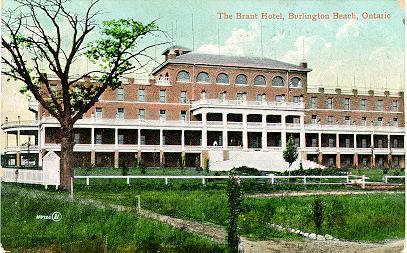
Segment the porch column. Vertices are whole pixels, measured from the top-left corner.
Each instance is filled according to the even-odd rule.
[[[262,117],[262,149],[263,151],[267,151],[267,114],[263,114]]]
[[[141,150],[141,129],[139,129],[141,128],[137,129],[137,142],[138,150]]]
[[[206,150],[207,148],[207,113],[202,113],[202,141],[201,145],[202,149]]]
[[[228,144],[227,127],[227,115],[228,115],[227,113],[223,113],[222,116],[223,129],[222,132],[222,139],[223,149],[226,150],[228,149]]]
[[[119,151],[116,149],[114,153],[114,168],[119,168]]]
[[[338,151],[336,154],[336,168],[341,168],[341,159],[340,154]]]
[[[95,148],[95,130],[92,126],[91,131],[91,149],[94,150]]]
[[[160,129],[159,132],[159,136],[160,134],[159,138],[160,142],[159,141],[160,149],[161,151],[163,148],[164,142],[163,129]]]
[[[281,127],[282,125],[281,139],[282,149],[284,150],[286,147],[287,140],[286,139],[286,115],[284,114],[282,115],[281,116]]]
[[[340,134],[336,133],[336,151],[338,154],[339,150],[339,135]]]
[[[118,128],[113,129],[115,130],[114,135],[115,133],[115,147],[116,151],[118,148]]]
[[[301,128],[300,133],[300,152],[301,156],[300,159],[303,160],[307,160],[306,147],[305,130],[304,117],[302,114],[300,117],[300,124]]]
[[[247,114],[245,113],[242,114],[243,122],[243,131],[242,135],[243,139],[243,150],[246,151],[248,150],[248,140],[247,123]]]
[[[353,163],[355,168],[358,168],[359,166],[358,159],[358,155],[356,152],[353,157]]]
[[[185,130],[181,130],[181,148],[184,153],[185,151]]]

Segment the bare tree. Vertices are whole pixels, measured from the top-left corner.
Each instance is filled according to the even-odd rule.
[[[3,65],[2,74],[21,81],[25,84],[24,90],[30,92],[45,110],[58,120],[60,125],[59,134],[61,142],[61,188],[65,190],[71,190],[70,181],[73,176],[73,126],[88,110],[92,108],[104,91],[109,88],[114,90],[122,84],[120,80],[122,75],[142,69],[154,59],[145,54],[147,49],[167,43],[155,43],[139,48],[139,41],[144,37],[158,31],[158,27],[154,21],[146,24],[130,19],[103,21],[98,28],[95,17],[101,13],[93,10],[99,0],[92,1],[87,8],[80,16],[67,8],[69,0],[14,0],[19,5],[14,9],[5,11],[2,18],[3,31],[2,44],[3,50],[2,59]],[[98,70],[86,71],[78,76],[72,75],[72,67],[77,59],[86,56],[91,62],[99,64]],[[58,88],[54,90],[50,81],[42,68],[44,62],[47,66],[47,71],[57,76],[58,80]],[[100,27],[98,39],[93,41],[89,41],[90,33]],[[98,82],[84,82],[84,77],[92,76]],[[67,29],[71,30],[69,35],[62,33]]]

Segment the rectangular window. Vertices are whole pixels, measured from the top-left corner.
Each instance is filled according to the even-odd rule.
[[[333,98],[328,98],[327,101],[327,109],[333,109]]]
[[[298,117],[294,117],[293,119],[293,123],[296,124],[300,124],[300,118]]]
[[[392,148],[399,148],[398,141],[398,139],[396,138],[394,139],[393,140],[393,144]]]
[[[102,144],[102,134],[96,134],[95,143],[96,144]]]
[[[160,90],[159,95],[159,102],[161,103],[165,103],[166,101],[166,91],[164,90]]]
[[[398,127],[398,118],[393,118],[392,122],[392,126],[397,127]]]
[[[383,117],[382,119],[382,117],[378,117],[377,122],[376,126],[377,125],[378,126],[382,126]]]
[[[361,120],[361,126],[366,126],[366,117],[362,117]]]
[[[102,108],[96,108],[95,111],[95,119],[101,119],[102,117]]]
[[[333,147],[335,147],[335,142],[334,144],[335,140],[333,138],[329,138],[328,141],[328,146],[332,148]]]
[[[383,148],[383,140],[382,139],[378,139],[377,142],[378,149],[379,148]]]
[[[318,143],[317,145],[317,139],[313,138],[311,141],[311,147],[317,147]]]
[[[144,121],[145,119],[145,109],[139,109],[139,113],[138,116],[140,121]]]
[[[345,141],[345,146],[346,148],[350,148],[351,146],[351,140],[348,138],[346,138]]]
[[[116,89],[116,100],[119,101],[124,101],[124,91],[123,87],[120,87]]]
[[[80,133],[74,133],[74,143],[76,144],[80,144]]]
[[[298,96],[293,96],[293,103],[297,103],[296,104],[300,103],[300,97]]]
[[[360,101],[360,105],[359,109],[362,111],[366,111],[366,99],[361,99]]]
[[[139,89],[138,92],[138,101],[141,102],[145,102],[145,94],[144,89]]]
[[[181,111],[180,114],[180,119],[181,121],[185,121],[186,119],[186,111]]]
[[[279,103],[282,102],[283,98],[282,100],[282,95],[276,95],[275,98],[275,102]]]
[[[124,135],[123,134],[119,134],[118,137],[118,144],[124,144]]]
[[[124,108],[118,108],[117,111],[116,115],[116,119],[121,120],[125,119],[124,118]]]
[[[312,115],[311,123],[313,124],[317,124],[317,115]]]
[[[140,145],[146,145],[145,136],[146,135],[141,135],[140,138]]]
[[[398,101],[397,100],[393,100],[392,103],[391,111],[396,112],[398,111]]]
[[[310,104],[310,108],[312,109],[316,109],[316,97],[311,97]]]
[[[236,100],[241,101],[243,100],[243,93],[237,93],[236,96]]]
[[[344,105],[343,103],[344,109],[345,110],[350,110],[350,98],[345,98],[344,101]]]
[[[257,94],[256,97],[256,101],[258,102],[262,102],[262,94]]]
[[[219,99],[222,103],[223,102],[226,100],[226,92],[222,92],[220,93],[219,94]]]
[[[350,116],[345,116],[344,121],[344,125],[350,125]]]
[[[361,146],[362,144],[362,148],[367,148],[367,139],[362,139]]]
[[[164,110],[160,110],[160,116],[159,114],[160,121],[165,121],[166,119],[166,111]]]
[[[328,115],[327,120],[328,125],[332,125],[333,123],[333,116],[329,116]]]
[[[185,104],[187,101],[187,92],[185,91],[181,91],[180,96],[180,103]]]
[[[377,100],[376,103],[376,111],[382,111],[383,101],[384,100]]]

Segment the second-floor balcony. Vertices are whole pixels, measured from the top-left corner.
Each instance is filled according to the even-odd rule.
[[[300,111],[305,109],[304,102],[293,103],[295,102],[278,102],[256,101],[250,101],[242,99],[240,100],[213,99],[212,99],[201,99],[192,103],[192,110],[204,107],[211,107],[232,108],[230,109],[237,108],[259,108],[257,109],[263,108],[281,110],[293,110]]]

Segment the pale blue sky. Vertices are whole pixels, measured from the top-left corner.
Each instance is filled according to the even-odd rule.
[[[274,1],[267,0],[247,1],[217,1],[213,0],[201,1],[174,0],[170,1],[146,0],[137,1],[127,0],[102,0],[96,7],[105,13],[99,16],[100,20],[124,18],[131,18],[146,22],[158,19],[159,28],[167,31],[169,35],[173,34],[175,44],[192,48],[192,13],[194,18],[194,49],[203,52],[218,52],[220,48],[222,54],[231,54],[247,56],[261,56],[261,40],[263,45],[263,56],[297,64],[304,58],[313,70],[309,75],[309,86],[346,87],[351,88],[354,84],[359,88],[377,88],[400,89],[404,80],[404,29],[402,21],[404,13],[396,0],[328,0],[312,1],[306,0],[288,1],[284,0]],[[328,14],[332,16],[332,12],[350,13],[355,12],[359,17],[357,21],[331,19],[322,21],[298,20],[288,20],[288,12],[299,13],[315,13]],[[236,12],[250,13],[282,13],[285,20],[230,20],[219,20],[217,12],[227,12],[235,16]],[[382,20],[364,20],[361,16],[363,12],[376,13],[389,13],[391,18]],[[82,10],[89,4],[89,0],[72,0],[71,5],[73,10]],[[160,54],[166,47],[160,47],[155,50],[150,50],[149,54],[161,61]],[[163,36],[156,40],[164,40]],[[144,42],[151,43],[153,39]]]

